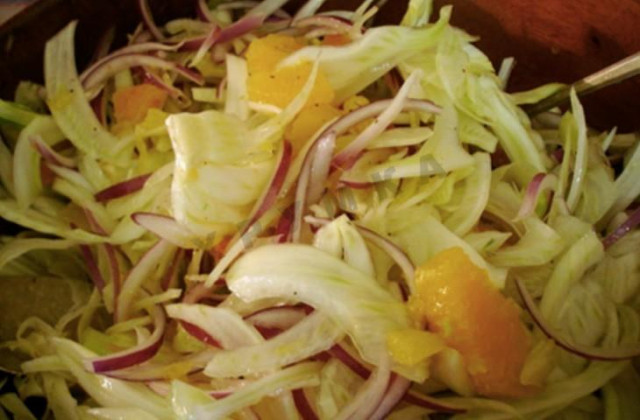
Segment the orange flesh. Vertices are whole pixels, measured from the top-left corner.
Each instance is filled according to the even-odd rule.
[[[282,108],[286,107],[301,91],[311,73],[313,66],[309,61],[279,69],[277,67],[281,60],[305,46],[302,42],[294,37],[272,34],[253,41],[249,46],[246,55],[248,70],[248,78],[247,87],[250,100],[270,104]],[[306,106],[315,104],[330,103],[334,98],[334,92],[323,73],[319,71]]]
[[[485,396],[515,398],[529,395],[536,389],[520,384],[520,374],[531,347],[531,339],[528,331],[520,319],[520,309],[513,301],[503,296],[491,282],[486,271],[473,264],[461,248],[451,248],[441,252],[416,270],[416,293],[410,297],[409,305],[412,315],[421,322],[427,321],[430,330],[441,335],[447,344],[461,353],[466,363],[468,372],[477,393]]]
[[[120,124],[129,124],[134,125],[144,120],[148,111],[153,108],[162,109],[167,99],[167,92],[151,84],[141,84],[121,89],[115,92],[112,99],[113,101],[115,120]]]

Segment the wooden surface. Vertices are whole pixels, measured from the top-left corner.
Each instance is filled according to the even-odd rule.
[[[479,46],[498,66],[503,57],[514,56],[518,63],[513,73],[509,89],[513,91],[530,88],[550,81],[571,82],[640,49],[640,1],[634,0],[435,0],[436,10],[443,4],[454,4],[453,23],[480,37]],[[108,2],[92,0],[40,0],[28,13],[24,13],[0,28],[0,96],[10,97],[16,82],[21,79],[42,80],[42,54],[44,42],[72,18],[80,18],[79,35],[77,41],[81,63],[87,59],[101,34],[116,21],[121,35],[132,28],[139,19],[135,0],[113,0]],[[585,99],[585,105],[590,123],[600,128],[617,125],[624,129],[640,129],[640,80],[638,78]],[[171,16],[187,16],[193,14],[193,2],[178,0],[150,0],[159,21]],[[406,0],[388,0],[378,20],[382,22],[397,22],[405,10]],[[360,1],[333,0],[327,2],[329,7],[343,7],[347,4],[359,4]],[[291,0],[291,8],[303,2],[299,0]]]

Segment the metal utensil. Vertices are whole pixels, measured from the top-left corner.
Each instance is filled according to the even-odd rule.
[[[574,88],[578,96],[583,96],[601,89],[607,86],[623,81],[636,75],[640,74],[640,52],[636,53],[621,60],[582,79],[560,90],[554,94],[535,104],[530,105],[523,107],[529,116],[534,116],[564,103],[568,101],[571,89]]]

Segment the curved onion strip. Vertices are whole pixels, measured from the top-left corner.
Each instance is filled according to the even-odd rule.
[[[297,410],[303,420],[319,420],[318,416],[309,402],[305,394],[304,389],[296,389],[292,391],[293,399]]]
[[[175,246],[169,242],[164,240],[160,240],[143,255],[137,263],[131,270],[123,283],[121,292],[117,298],[117,306],[114,316],[117,321],[122,321],[128,319],[131,311],[133,301],[139,293],[141,286],[151,273],[153,273],[163,259],[167,258],[175,251]]]
[[[210,287],[220,281],[222,275],[241,254],[247,249],[251,247],[257,236],[274,223],[283,210],[277,206],[273,206],[265,212],[265,213],[246,229],[242,236],[233,242],[231,246],[227,248],[226,252],[208,276],[205,282],[205,287]],[[288,203],[284,202],[284,208],[288,207]]]
[[[180,324],[186,332],[194,338],[203,343],[218,348],[222,348],[222,344],[208,333],[198,326],[189,322],[180,320]]]
[[[138,6],[145,26],[155,39],[159,40],[163,40],[164,36],[161,31],[158,27],[155,22],[147,0],[138,0]]]
[[[415,268],[410,259],[402,249],[389,239],[370,229],[354,223],[354,225],[361,235],[368,241],[382,250],[389,255],[402,271],[410,291],[415,290],[414,277]],[[304,221],[313,225],[325,225],[330,223],[330,219],[307,216]]]
[[[185,368],[184,374],[193,374],[202,371],[214,352],[210,350],[205,350],[200,352],[184,356],[180,356],[177,360],[167,363],[154,363],[150,361],[144,364],[138,366],[112,371],[104,372],[105,376],[133,382],[145,382],[165,380],[174,378],[177,370],[182,372]]]
[[[153,333],[139,344],[129,349],[113,354],[101,357],[90,359],[85,361],[85,367],[90,371],[97,373],[119,370],[139,364],[153,357],[159,350],[163,340],[166,324],[166,315],[162,307],[155,305],[151,312],[154,328]]]
[[[245,317],[245,320],[249,323],[259,328],[286,330],[302,320],[308,313],[307,308],[290,306],[283,306],[264,309]]]
[[[184,259],[185,253],[185,249],[179,249],[175,254],[173,259],[167,271],[163,277],[161,283],[161,289],[166,291],[175,283],[177,279],[180,266],[180,262]]]
[[[243,233],[265,213],[276,201],[281,190],[291,163],[292,151],[291,142],[285,141],[278,157],[274,172],[266,187],[257,201],[252,212],[246,227]]]
[[[182,226],[174,219],[168,216],[153,213],[143,212],[138,212],[131,215],[133,221],[159,237],[179,247],[188,249],[199,248],[194,240],[194,236],[189,230]]]
[[[372,140],[383,132],[403,110],[413,87],[419,80],[422,75],[422,71],[414,71],[406,80],[399,92],[391,101],[388,107],[378,115],[373,123],[364,130],[352,141],[334,157],[333,162],[334,166],[346,169],[351,167],[359,155],[367,146]],[[431,112],[437,113],[440,109],[434,106],[431,108]]]
[[[531,215],[535,212],[536,206],[540,196],[541,195],[548,190],[554,189],[557,182],[557,178],[554,174],[537,173],[528,185],[522,204],[514,221],[519,221]]]
[[[305,157],[296,189],[292,234],[292,239],[295,243],[300,240],[303,214],[308,205],[312,204],[320,198],[325,186],[325,180],[329,174],[332,154],[335,146],[336,134],[334,131],[327,131],[315,141]]]
[[[315,15],[293,21],[291,26],[304,28],[307,27],[317,27],[336,30],[339,32],[348,32],[353,28],[351,22],[335,17],[323,15]]]
[[[210,9],[209,8],[206,0],[197,0],[196,3],[196,13],[199,19],[205,22],[213,22]]]
[[[157,42],[142,42],[129,45],[121,48],[103,57],[96,61],[83,71],[80,76],[80,80],[84,86],[86,78],[98,68],[107,62],[119,56],[130,54],[143,54],[160,51],[178,51],[183,46],[182,42],[177,44],[169,45]]]
[[[98,267],[97,263],[91,250],[88,245],[80,245],[80,249],[88,271],[90,277],[95,287],[102,293],[105,286],[105,282],[103,277]]]
[[[34,136],[30,138],[31,143],[46,162],[52,165],[60,166],[72,169],[76,167],[76,163],[74,159],[62,155],[57,152],[42,140],[41,136]]]
[[[411,381],[397,374],[392,374],[389,386],[384,397],[370,418],[371,419],[384,419],[402,399],[408,390],[411,384]]]
[[[111,277],[111,282],[113,289],[114,311],[117,306],[117,301],[121,286],[121,276],[120,267],[116,253],[117,251],[113,245],[108,243],[99,244],[99,246],[103,247],[107,256],[109,269],[109,273]],[[88,208],[83,208],[87,220],[92,231],[100,235],[105,236],[109,235],[107,232],[96,219],[93,213]]]
[[[303,214],[307,206],[314,203],[310,196],[311,193],[315,195],[323,191],[326,178],[323,171],[325,160],[332,151],[330,146],[335,143],[335,139],[352,126],[384,112],[391,106],[394,100],[389,99],[374,102],[358,109],[342,117],[331,124],[320,134],[309,148],[304,158],[297,185],[292,234],[295,241],[299,239]],[[432,113],[439,113],[441,109],[431,102],[426,100],[406,99],[401,103],[400,111],[418,111]],[[350,151],[348,155],[341,158],[342,162],[336,161],[338,154],[333,159],[333,164],[340,163],[345,164],[352,163],[352,159],[357,158],[357,153]],[[373,133],[371,138],[367,137],[360,141],[360,146],[365,147],[368,142],[375,138],[376,133],[372,130],[369,134]],[[317,169],[312,175],[314,164]],[[321,155],[316,157],[317,153]]]
[[[185,40],[180,49],[190,51],[203,49],[208,40],[214,39],[209,46],[204,49],[208,50],[215,45],[231,41],[242,36],[247,34],[261,26],[265,19],[265,15],[248,15],[244,17],[223,29],[215,28],[208,34],[204,36],[191,38],[187,40]]]
[[[186,321],[180,320],[180,324],[189,335],[204,343],[215,347],[222,348],[221,344],[214,338],[200,327]],[[199,283],[184,294],[182,302],[191,304],[196,303],[206,298],[211,296],[214,292],[213,288],[209,287],[205,287],[203,283]]]
[[[607,248],[611,246],[624,236],[634,228],[640,224],[640,207],[636,208],[624,222],[612,232],[604,238],[602,242],[604,247]]]
[[[83,87],[90,92],[96,89],[108,79],[121,71],[134,67],[148,67],[161,69],[175,72],[189,80],[199,85],[204,85],[204,78],[197,72],[186,68],[174,62],[161,58],[149,55],[137,53],[126,53],[112,56],[102,61],[101,65],[94,68],[92,72],[87,73],[83,83]]]
[[[340,344],[336,344],[330,349],[328,351],[329,354],[339,360],[355,373],[359,376],[364,379],[368,379],[371,374],[371,371],[365,365],[342,346]]]
[[[625,360],[640,356],[640,343],[630,346],[622,346],[615,348],[601,348],[590,346],[585,346],[571,343],[567,340],[550,325],[544,319],[541,313],[536,306],[531,296],[526,289],[525,285],[520,279],[516,279],[516,283],[518,291],[522,298],[526,309],[536,324],[545,335],[556,343],[560,347],[566,351],[589,360],[612,361]]]
[[[370,376],[365,382],[352,400],[343,407],[337,416],[337,420],[354,419],[369,419],[383,400],[391,377],[390,361],[388,359],[380,361],[382,362],[375,368]]]
[[[149,178],[152,174],[145,174],[113,185],[102,190],[95,194],[94,198],[99,202],[104,202],[131,194],[142,189]]]
[[[412,390],[408,390],[403,397],[403,401],[407,403],[421,407],[438,412],[447,413],[464,413],[466,410],[457,407],[446,405],[434,398]]]
[[[209,50],[215,45],[219,38],[221,30],[216,24],[208,33],[199,47],[196,53],[191,60],[189,66],[194,68],[201,61]]]
[[[143,68],[144,74],[144,82],[151,84],[167,92],[169,96],[175,100],[181,108],[186,108],[190,106],[192,102],[186,94],[181,90],[172,85],[165,82],[162,78],[150,71],[146,68]]]

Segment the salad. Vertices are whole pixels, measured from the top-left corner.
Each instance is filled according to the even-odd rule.
[[[287,0],[198,2],[194,13],[157,26],[145,0],[139,1],[143,21],[122,47],[112,48],[106,35],[87,68],[77,68],[74,51],[76,22],[71,22],[46,44],[43,86],[25,80],[18,86],[14,100],[0,100],[0,216],[21,227],[20,234],[1,237],[0,276],[47,279],[69,291],[64,315],[49,324],[36,316],[22,320],[16,334],[1,347],[26,358],[0,397],[1,417],[79,419],[412,419],[436,415],[460,418],[639,418],[640,377],[637,368],[640,345],[640,151],[638,136],[589,129],[579,99],[572,93],[569,111],[529,117],[519,106],[538,102],[563,87],[555,84],[513,94],[505,92],[513,60],[505,60],[499,72],[473,43],[476,38],[450,25],[451,6],[434,11],[430,0],[411,0],[400,25],[372,26],[378,7],[368,0],[355,10],[320,10],[323,0],[308,0],[293,16],[282,9]],[[44,397],[47,406],[40,413],[30,412],[30,397]]]

